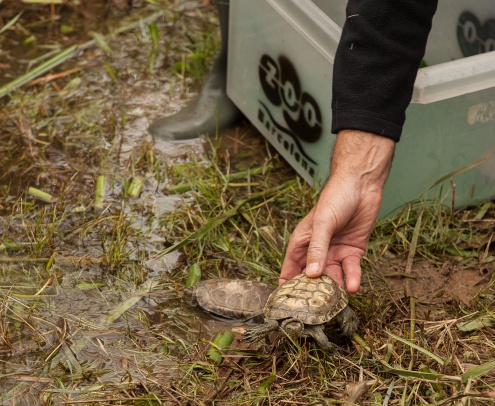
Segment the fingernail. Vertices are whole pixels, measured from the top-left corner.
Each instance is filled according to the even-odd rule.
[[[308,265],[307,266],[305,271],[306,275],[310,276],[319,274],[319,269],[320,267],[318,263],[312,263]]]

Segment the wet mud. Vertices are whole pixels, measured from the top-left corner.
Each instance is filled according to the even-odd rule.
[[[430,263],[420,263],[413,266],[408,276],[400,276],[400,270],[404,268],[404,262],[394,264],[382,264],[380,271],[388,285],[394,290],[406,292],[406,281],[409,280],[410,296],[416,298],[421,305],[435,307],[442,304],[446,305],[457,301],[464,305],[469,307],[478,295],[488,292],[489,287],[495,268],[493,264],[478,267],[464,266],[454,263],[447,263],[440,266],[436,266]]]

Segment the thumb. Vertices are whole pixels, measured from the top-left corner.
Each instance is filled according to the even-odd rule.
[[[323,272],[326,265],[329,247],[331,239],[335,231],[336,222],[331,220],[331,216],[325,216],[324,218],[315,215],[313,219],[311,238],[309,244],[307,255],[306,268],[305,272],[308,277],[319,277]]]

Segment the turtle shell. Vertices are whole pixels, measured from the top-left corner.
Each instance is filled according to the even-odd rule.
[[[333,279],[325,275],[315,278],[309,278],[305,274],[301,274],[288,281],[276,289],[270,296],[264,308],[264,315],[268,318],[274,320],[280,320],[288,318],[296,318],[309,325],[315,325],[327,323],[346,307],[348,303],[347,294]]]
[[[194,296],[200,307],[211,313],[222,317],[234,319],[245,319],[252,318],[263,313],[264,306],[269,296],[274,291],[275,286],[256,281],[232,279],[212,279],[199,282],[195,287],[194,292]]]

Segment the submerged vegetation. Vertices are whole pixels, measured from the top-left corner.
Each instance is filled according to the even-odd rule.
[[[27,72],[26,82],[8,88],[0,109],[0,403],[20,405],[209,405],[357,404],[370,405],[486,405],[495,403],[495,325],[494,306],[495,204],[491,202],[456,211],[438,202],[415,201],[376,225],[365,260],[362,290],[350,300],[360,319],[360,329],[350,342],[334,333],[333,338],[342,349],[329,355],[309,340],[293,343],[276,336],[254,348],[239,340],[246,323],[221,321],[201,312],[190,303],[185,287],[202,277],[248,278],[275,284],[290,232],[318,197],[249,125],[243,124],[229,132],[200,141],[171,145],[153,138],[145,131],[151,119],[177,110],[200,84],[219,45],[215,7],[197,2],[171,1],[125,2],[111,1],[6,6],[0,12],[1,22],[14,21],[0,34],[2,85],[8,85]],[[56,58],[45,72],[31,74],[39,65]],[[69,48],[71,59],[59,57]]]

